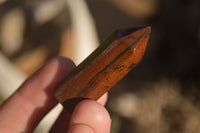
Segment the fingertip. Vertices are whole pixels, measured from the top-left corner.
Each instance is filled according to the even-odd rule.
[[[102,105],[95,101],[89,100],[85,100],[81,102],[76,106],[76,107],[72,115],[71,121],[70,123],[70,127],[73,127],[73,125],[86,125],[92,129],[93,129],[95,133],[109,133],[110,131],[111,120],[109,114],[103,105]]]
[[[59,56],[57,57],[55,57],[48,61],[46,64],[50,64],[56,62],[58,62],[56,63],[60,66],[58,67],[62,69],[62,70],[66,70],[67,68],[67,71],[71,72],[76,66],[74,62],[70,59],[65,57]]]

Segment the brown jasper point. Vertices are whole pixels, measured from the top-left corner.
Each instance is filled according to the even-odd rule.
[[[66,78],[58,88],[55,94],[57,100],[63,104],[67,108],[73,109],[76,104],[80,101],[84,99],[91,99],[95,100],[99,99],[102,95],[108,91],[122,78],[137,64],[141,61],[147,45],[151,30],[150,26],[149,27],[141,28],[124,36],[117,37],[118,33],[112,34],[110,38],[109,38],[87,58]]]

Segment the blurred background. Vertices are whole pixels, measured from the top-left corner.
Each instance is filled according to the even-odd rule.
[[[142,62],[116,85],[109,93],[109,98],[106,106],[110,113],[112,120],[112,128],[111,133],[200,133],[200,40],[200,0],[97,0],[1,0],[0,4],[0,101],[3,102],[21,83],[44,63],[49,59],[56,56],[63,56],[71,58],[77,65],[95,49],[104,40],[113,32],[118,29],[148,25],[152,27],[152,32],[148,46]],[[47,132],[52,123],[61,109],[58,105],[41,123],[34,132]]]

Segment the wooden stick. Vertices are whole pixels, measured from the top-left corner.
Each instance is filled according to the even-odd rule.
[[[58,88],[55,94],[58,101],[63,104],[65,108],[66,108],[71,112],[77,103],[84,99],[90,99],[95,100],[99,99],[102,95],[108,91],[123,77],[133,68],[141,61],[147,45],[151,30],[150,26],[143,28],[137,28],[125,30],[120,30],[111,35],[108,39],[87,58],[67,77]]]

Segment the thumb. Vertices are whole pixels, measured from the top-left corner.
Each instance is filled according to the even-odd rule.
[[[110,132],[111,120],[109,115],[107,111],[104,106],[95,101],[89,100],[84,100],[77,105],[73,113],[71,118],[70,125],[68,133],[104,133],[108,133]]]

